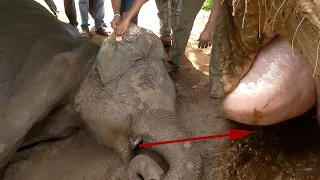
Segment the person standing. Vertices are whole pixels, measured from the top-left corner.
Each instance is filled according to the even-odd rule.
[[[163,44],[165,49],[171,48],[172,42],[171,44],[172,38],[172,34],[174,26],[175,27],[177,27],[178,20],[180,15],[181,1],[182,0],[155,0],[158,11],[158,16],[160,23],[160,38]]]
[[[167,69],[169,74],[172,75],[179,69],[182,63],[182,58],[184,55],[186,49],[187,43],[189,39],[196,17],[201,9],[205,0],[182,0],[181,14],[180,17],[179,22],[176,28],[174,29],[173,34],[173,45],[171,51],[171,57],[167,64]]]
[[[64,4],[65,14],[66,14],[70,24],[75,27],[79,26],[78,25],[77,18],[77,14],[74,0],[64,0]],[[95,15],[94,8],[94,1],[96,0],[89,0],[89,13],[94,20]],[[104,27],[107,27],[105,23],[104,22]]]
[[[104,0],[93,0],[94,11],[94,15],[95,29],[96,33],[100,35],[107,36],[109,36],[108,35],[104,28],[103,29],[104,21],[105,10],[104,5]],[[81,22],[82,34],[81,32],[82,37],[87,39],[91,38],[91,34],[90,34],[88,21],[89,15],[88,17],[89,11],[89,0],[79,0],[79,6],[82,23]]]
[[[78,26],[77,15],[75,4],[74,0],[64,0],[64,4],[65,14],[66,14],[68,19],[69,19],[69,24],[70,24],[75,27],[77,27]]]
[[[168,74],[173,75],[177,71],[181,64],[183,55],[184,55],[187,44],[195,19],[203,4],[204,0],[193,1],[187,0],[183,0],[181,17],[178,26],[174,32],[174,43],[171,54],[172,54],[171,59],[167,65]],[[221,0],[215,0],[212,6],[210,15],[207,23],[198,40],[199,42],[198,47],[202,49],[212,46],[212,41],[216,27],[221,11]],[[209,74],[211,87],[210,90],[210,98],[216,99],[224,96],[224,92],[222,82],[221,83],[222,73],[219,68],[221,62],[217,60],[213,59],[212,53],[214,53],[212,48],[209,66]]]

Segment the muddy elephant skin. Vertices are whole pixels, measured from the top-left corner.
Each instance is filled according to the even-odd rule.
[[[99,144],[84,130],[80,130],[72,136],[58,141],[44,142],[32,148],[17,152],[11,161],[8,168],[4,172],[4,180],[39,180],[43,179],[48,180],[56,180],[60,179],[71,180],[87,179],[104,180],[128,180],[128,176],[126,172],[126,166],[121,160],[117,153],[109,148],[104,147]],[[147,179],[159,179],[163,173],[159,165],[154,162],[157,158],[156,154],[148,151],[148,153],[144,152],[138,152],[129,165],[129,172],[137,172]],[[137,163],[138,160],[142,163]]]
[[[102,144],[114,148],[121,156],[124,162],[128,162],[131,158],[131,152],[135,145],[141,141],[144,143],[162,141],[173,139],[178,139],[188,137],[188,134],[182,126],[177,121],[175,111],[175,91],[174,86],[168,74],[164,65],[164,61],[165,53],[160,40],[155,34],[137,26],[133,25],[129,28],[128,33],[123,37],[123,41],[116,41],[115,37],[107,38],[101,46],[97,59],[97,67],[94,67],[81,86],[75,100],[75,106],[83,118],[88,128],[95,138]],[[156,146],[152,148],[163,157],[169,165],[169,170],[164,177],[165,180],[179,180],[198,179],[200,175],[201,158],[197,147],[192,143],[181,143]]]
[[[59,21],[41,5],[31,0],[5,0],[0,2],[0,7],[1,11],[0,20],[1,27],[0,32],[2,35],[0,39],[0,69],[1,73],[0,80],[0,169],[3,168],[12,155],[21,144],[25,136],[33,126],[41,121],[55,108],[60,106],[61,110],[69,100],[73,97],[75,92],[82,81],[93,65],[95,57],[100,47],[83,40],[75,28]],[[74,132],[73,125],[71,125],[71,131],[65,132],[61,132],[65,135]],[[31,142],[37,141],[29,136]],[[73,112],[67,113],[72,116]],[[46,138],[40,137],[43,141]]]
[[[149,142],[183,138],[188,137],[188,133],[180,125],[175,116],[175,93],[173,84],[165,69],[164,62],[164,53],[160,39],[153,34],[136,26],[130,28],[128,33],[123,42],[116,42],[115,37],[110,37],[105,42],[108,46],[104,46],[100,51],[97,66],[96,65],[96,57],[99,51],[99,46],[83,40],[75,28],[58,20],[42,6],[32,0],[5,0],[0,2],[0,33],[4,35],[0,39],[0,69],[1,73],[0,82],[0,169],[4,168],[7,163],[19,147],[49,139],[69,136],[82,126],[83,119],[88,129],[96,140],[103,145],[113,148],[119,152],[124,163],[129,163],[132,157],[131,152],[133,148],[140,141]],[[161,155],[170,166],[168,172],[163,179],[199,179],[200,173],[201,159],[196,147],[190,143],[180,143],[154,147],[155,151]],[[132,178],[139,178],[138,174],[150,178],[161,179],[161,173],[154,173],[150,175],[149,172],[159,172],[159,167],[145,172],[131,172]]]

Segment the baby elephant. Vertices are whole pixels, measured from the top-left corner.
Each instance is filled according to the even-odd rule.
[[[97,58],[97,62],[82,84],[75,98],[75,104],[76,110],[80,113],[86,124],[88,129],[96,139],[100,143],[115,149],[120,154],[123,161],[127,163],[132,159],[132,151],[137,144],[141,142],[146,143],[184,138],[189,137],[184,127],[181,126],[176,118],[175,109],[175,91],[174,86],[166,71],[164,61],[165,53],[160,40],[156,35],[144,29],[137,26],[131,25],[127,33],[122,39],[122,41],[116,41],[116,37],[110,37],[105,40],[101,47]],[[154,145],[153,150],[163,157],[170,167],[162,179],[169,180],[194,180],[200,178],[200,171],[201,161],[200,154],[195,145],[189,142],[155,146]]]

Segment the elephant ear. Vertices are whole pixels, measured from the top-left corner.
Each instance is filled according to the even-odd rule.
[[[103,84],[115,90],[121,77],[124,73],[136,63],[136,61],[142,60],[146,60],[148,58],[150,50],[152,43],[149,39],[143,36],[143,34],[138,34],[134,36],[132,35],[128,37],[124,37],[125,41],[116,41],[115,37],[110,37],[105,40],[102,45],[100,49],[99,53],[97,57],[97,66],[99,74]]]

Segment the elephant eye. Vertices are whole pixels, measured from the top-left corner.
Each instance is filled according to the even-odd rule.
[[[148,74],[148,77],[150,78],[154,77],[150,74]]]

